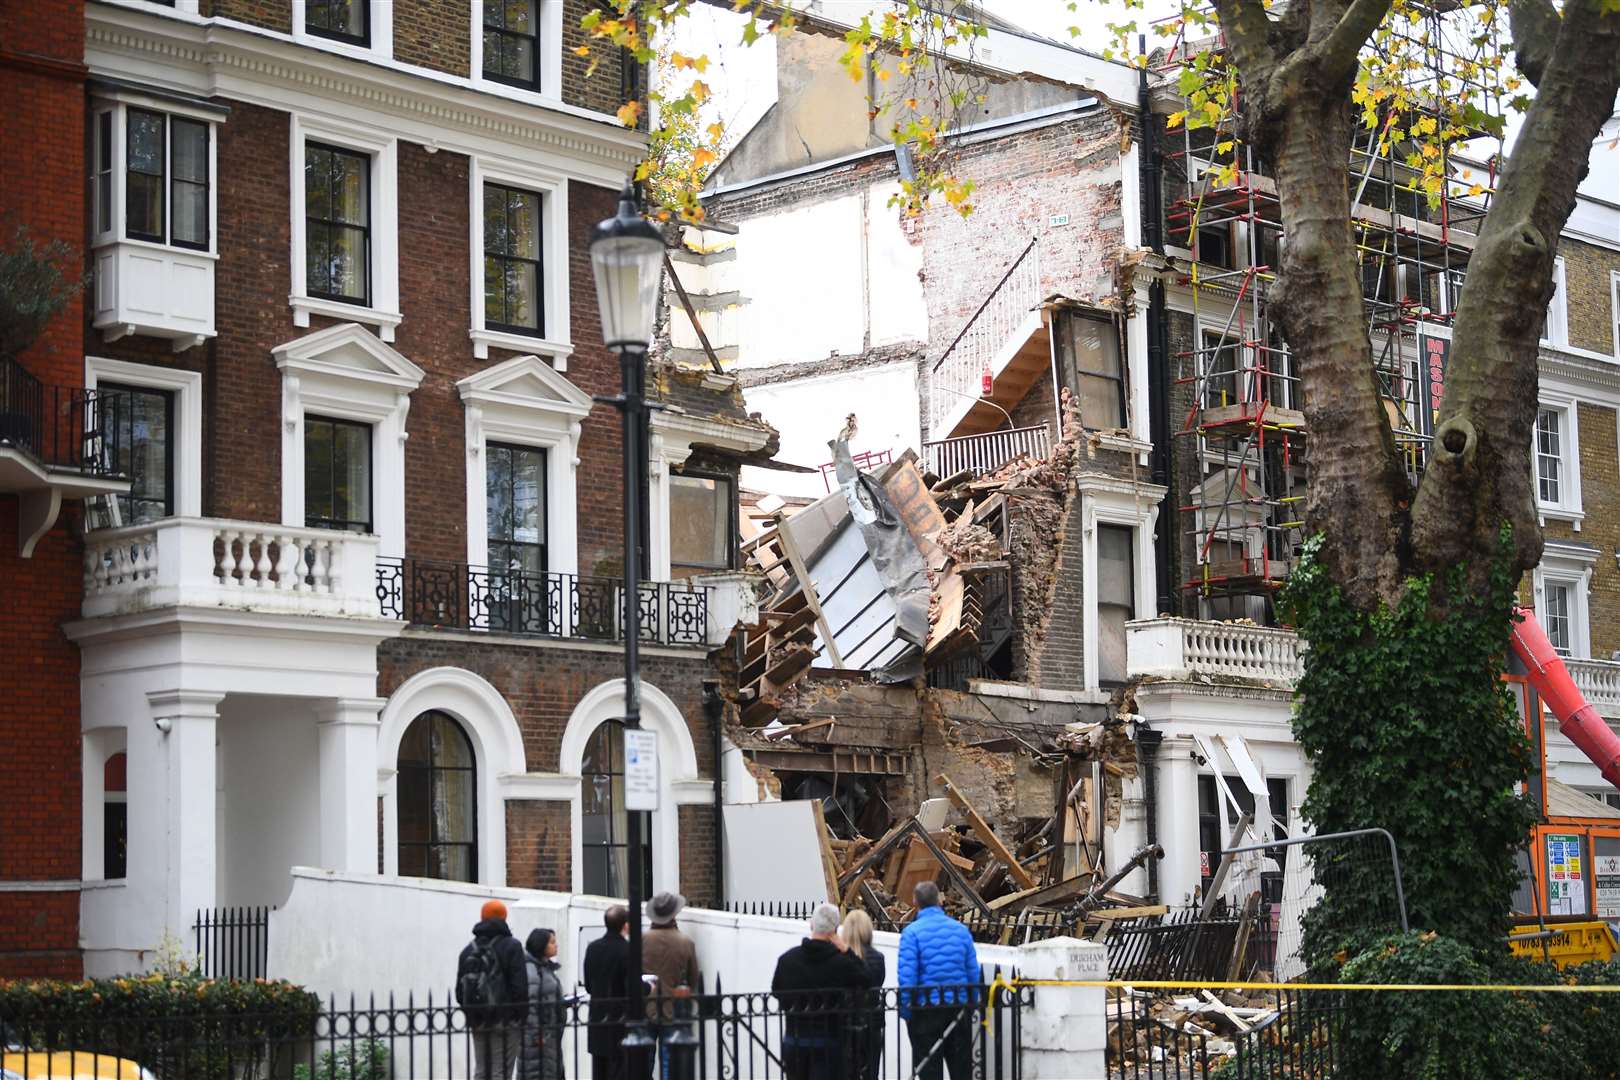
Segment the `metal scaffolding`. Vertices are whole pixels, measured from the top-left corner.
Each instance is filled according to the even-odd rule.
[[[1309,469],[1302,393],[1287,346],[1267,310],[1284,239],[1275,180],[1228,115],[1209,127],[1171,129],[1180,144],[1164,155],[1167,242],[1189,254],[1173,260],[1176,283],[1192,296],[1192,335],[1172,354],[1182,417],[1177,436],[1183,453],[1194,455],[1197,477],[1177,505],[1192,554],[1181,584],[1185,594],[1198,597],[1202,617],[1275,620],[1274,599],[1304,538],[1303,513]],[[1479,224],[1487,210],[1502,145],[1496,124],[1507,93],[1485,37],[1454,10],[1414,6],[1412,21],[1403,22],[1378,44],[1382,55],[1422,56],[1424,63],[1372,65],[1376,71],[1401,70],[1400,105],[1366,105],[1347,168],[1374,368],[1394,437],[1414,480],[1422,470],[1444,379],[1451,323]],[[1189,42],[1179,19],[1169,48],[1151,58],[1167,86],[1200,55],[1220,57],[1225,42],[1218,36]],[[1421,171],[1413,156],[1437,154],[1442,182],[1433,196],[1417,188]],[[1410,137],[1413,131],[1454,133],[1436,147]],[[1452,104],[1460,99],[1474,105],[1465,126]]]

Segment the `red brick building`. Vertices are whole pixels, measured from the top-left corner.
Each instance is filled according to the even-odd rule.
[[[593,397],[617,391],[617,362],[602,346],[586,241],[643,148],[610,114],[633,79],[609,57],[593,76],[565,44],[584,10],[572,0],[506,5],[496,24],[474,3],[93,0],[81,20],[40,44],[62,55],[39,74],[6,53],[7,77],[49,83],[63,125],[9,133],[8,147],[74,146],[70,160],[35,154],[63,204],[62,232],[85,249],[93,280],[51,355],[51,372],[121,403],[98,451],[129,488],[88,502],[83,527],[57,528],[34,556],[62,584],[27,592],[54,605],[26,619],[41,666],[56,665],[54,745],[39,747],[51,819],[73,823],[72,838],[33,855],[32,831],[6,828],[0,875],[69,881],[61,897],[63,962],[96,974],[144,966],[167,934],[187,944],[199,910],[285,902],[295,866],[620,895],[639,860],[648,886],[681,890],[698,903],[713,896],[717,734],[702,701],[709,648],[723,638],[741,595],[731,568],[738,463],[765,450],[771,431],[746,417],[732,379],[672,367],[655,370],[649,530],[634,631],[622,625],[619,414]],[[644,721],[659,736],[662,798],[642,860],[626,851],[619,771],[620,643],[628,631],[642,636]]]
[[[78,892],[80,833],[78,655],[59,627],[79,609],[81,569],[74,531],[77,499],[120,484],[98,480],[86,462],[81,332],[83,297],[77,293],[22,355],[0,359],[0,573],[11,596],[0,622],[7,662],[0,666],[0,741],[9,749],[0,762],[0,794],[7,806],[0,832],[0,975],[78,975]],[[66,245],[68,254],[58,261],[70,279],[83,257],[85,178],[83,140],[85,82],[83,4],[67,0],[44,9],[10,0],[0,6],[8,32],[0,50],[0,92],[7,102],[0,124],[7,149],[0,186],[0,247],[16,249],[24,242]]]

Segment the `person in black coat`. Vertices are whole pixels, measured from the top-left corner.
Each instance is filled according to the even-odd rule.
[[[852,954],[860,958],[864,964],[869,991],[863,1016],[864,1024],[857,1037],[857,1059],[862,1080],[877,1080],[883,1050],[886,1022],[882,990],[886,979],[886,958],[873,944],[874,925],[870,916],[864,910],[854,909],[846,915],[839,933]]]
[[[852,1047],[844,1041],[853,1009],[860,1007],[859,992],[868,989],[868,975],[864,961],[850,953],[838,934],[839,912],[832,904],[820,904],[809,921],[810,936],[780,956],[773,977],[771,990],[777,996],[786,1020],[781,1053],[786,1080],[842,1080],[853,1073]]]
[[[489,900],[482,906],[480,921],[473,927],[473,939],[459,956],[456,998],[463,1008],[472,1037],[475,1062],[474,1080],[510,1080],[521,1044],[523,1023],[528,1007],[528,979],[524,948],[512,934],[506,920],[507,908],[500,900]],[[493,953],[498,971],[493,973],[495,1001],[478,1005],[463,999],[465,978],[484,948]]]
[[[588,944],[583,959],[583,974],[586,990],[590,997],[587,1047],[592,1059],[592,1077],[604,1080],[625,1080],[626,1063],[622,1043],[625,1033],[623,1021],[629,992],[627,981],[629,962],[629,947],[626,939],[629,917],[629,911],[622,905],[614,905],[604,913],[605,934]]]

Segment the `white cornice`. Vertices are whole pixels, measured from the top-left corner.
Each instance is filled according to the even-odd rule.
[[[467,154],[500,153],[519,158],[539,150],[556,156],[547,162],[569,177],[616,187],[644,154],[645,136],[617,125],[611,119],[557,103],[549,107],[528,105],[473,89],[469,80],[382,61],[358,60],[293,41],[290,37],[217,20],[185,21],[111,5],[87,5],[86,62],[93,75],[120,78],[184,93],[237,100],[284,111],[322,112],[387,129],[410,141]]]

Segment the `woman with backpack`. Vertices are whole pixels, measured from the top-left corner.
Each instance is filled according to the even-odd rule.
[[[518,1080],[565,1080],[563,1061],[564,1002],[557,961],[558,945],[555,933],[551,929],[540,928],[531,931],[525,943],[528,990],[528,1004],[517,1071]]]

